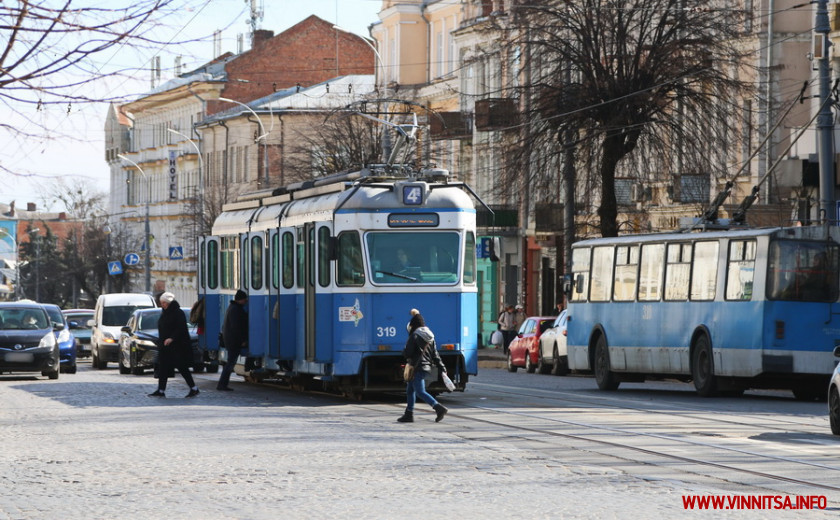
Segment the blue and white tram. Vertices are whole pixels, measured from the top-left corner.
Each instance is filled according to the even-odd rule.
[[[377,177],[368,170],[293,185],[269,195],[226,205],[214,224],[211,235],[199,238],[199,296],[205,298],[206,348],[215,350],[225,311],[237,288],[249,293],[249,355],[257,367],[246,374],[255,379],[284,378],[301,387],[311,387],[315,381],[353,396],[365,391],[402,390],[402,355],[411,308],[419,309],[434,332],[439,352],[457,388],[463,391],[470,375],[477,374],[477,293],[475,242],[476,212],[467,186],[447,181],[446,171],[431,170],[414,178]]]

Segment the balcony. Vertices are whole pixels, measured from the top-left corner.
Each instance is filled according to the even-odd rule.
[[[515,100],[511,98],[490,98],[475,101],[475,120],[476,130],[481,131],[489,131],[511,129],[519,124],[519,115]]]
[[[472,137],[472,118],[470,114],[459,112],[439,112],[438,114],[429,114],[430,137],[434,140],[451,140],[468,139]]]

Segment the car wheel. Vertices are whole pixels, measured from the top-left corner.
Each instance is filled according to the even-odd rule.
[[[705,334],[701,334],[696,340],[693,353],[691,369],[694,385],[698,395],[705,397],[711,397],[717,395],[717,382],[714,373],[712,350],[708,338]]]
[[[509,350],[507,357],[507,370],[510,372],[514,373],[517,371],[518,367],[513,364],[512,359],[512,355],[510,351]]]
[[[540,352],[539,359],[538,357],[537,372],[540,374],[548,374],[552,367],[545,361]]]
[[[558,349],[556,344],[553,350],[553,364],[551,370],[552,375],[565,375],[569,373],[568,366],[568,362],[567,358],[560,358]]]
[[[597,341],[595,351],[594,369],[597,386],[602,390],[613,391],[618,388],[619,382],[615,374],[611,371],[610,367],[609,352],[607,346],[606,338],[601,334]]]
[[[53,370],[55,371],[47,372],[42,372],[42,376],[46,376],[51,380],[55,380],[59,378],[59,370]]]
[[[836,387],[832,387],[828,396],[829,406],[829,415],[831,431],[835,435],[840,435],[840,394]]]
[[[77,373],[77,366],[75,363],[74,365],[67,367],[64,371],[64,372],[69,374],[73,374]]]
[[[98,349],[94,348],[92,352],[92,365],[95,369],[102,370],[107,367],[107,362],[100,360],[98,353]]]
[[[130,374],[131,372],[131,368],[127,366],[124,365],[123,360],[121,355],[120,358],[118,362],[119,372],[121,374]]]
[[[537,366],[532,362],[531,358],[531,354],[530,352],[526,350],[525,353],[525,368],[528,373],[534,373],[536,370]]]

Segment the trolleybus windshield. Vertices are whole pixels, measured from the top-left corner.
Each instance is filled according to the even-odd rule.
[[[460,235],[456,232],[430,231],[412,231],[410,232],[370,232],[366,236],[368,259],[374,283],[381,284],[455,284],[458,280],[458,268],[460,264]]]

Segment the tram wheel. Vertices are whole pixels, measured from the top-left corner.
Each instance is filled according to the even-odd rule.
[[[717,395],[717,382],[714,372],[712,352],[711,346],[708,338],[704,333],[696,339],[692,359],[691,369],[694,385],[698,395],[705,397],[711,397]]]
[[[605,336],[600,335],[596,343],[595,354],[594,370],[596,382],[600,390],[613,391],[619,387],[619,382],[615,374],[611,371],[610,366],[609,353]]]
[[[820,401],[824,399],[825,395],[822,386],[804,384],[792,389],[795,398],[800,401]]]
[[[832,388],[829,397],[829,413],[830,425],[832,433],[836,435],[840,435],[840,394],[836,388]]]

